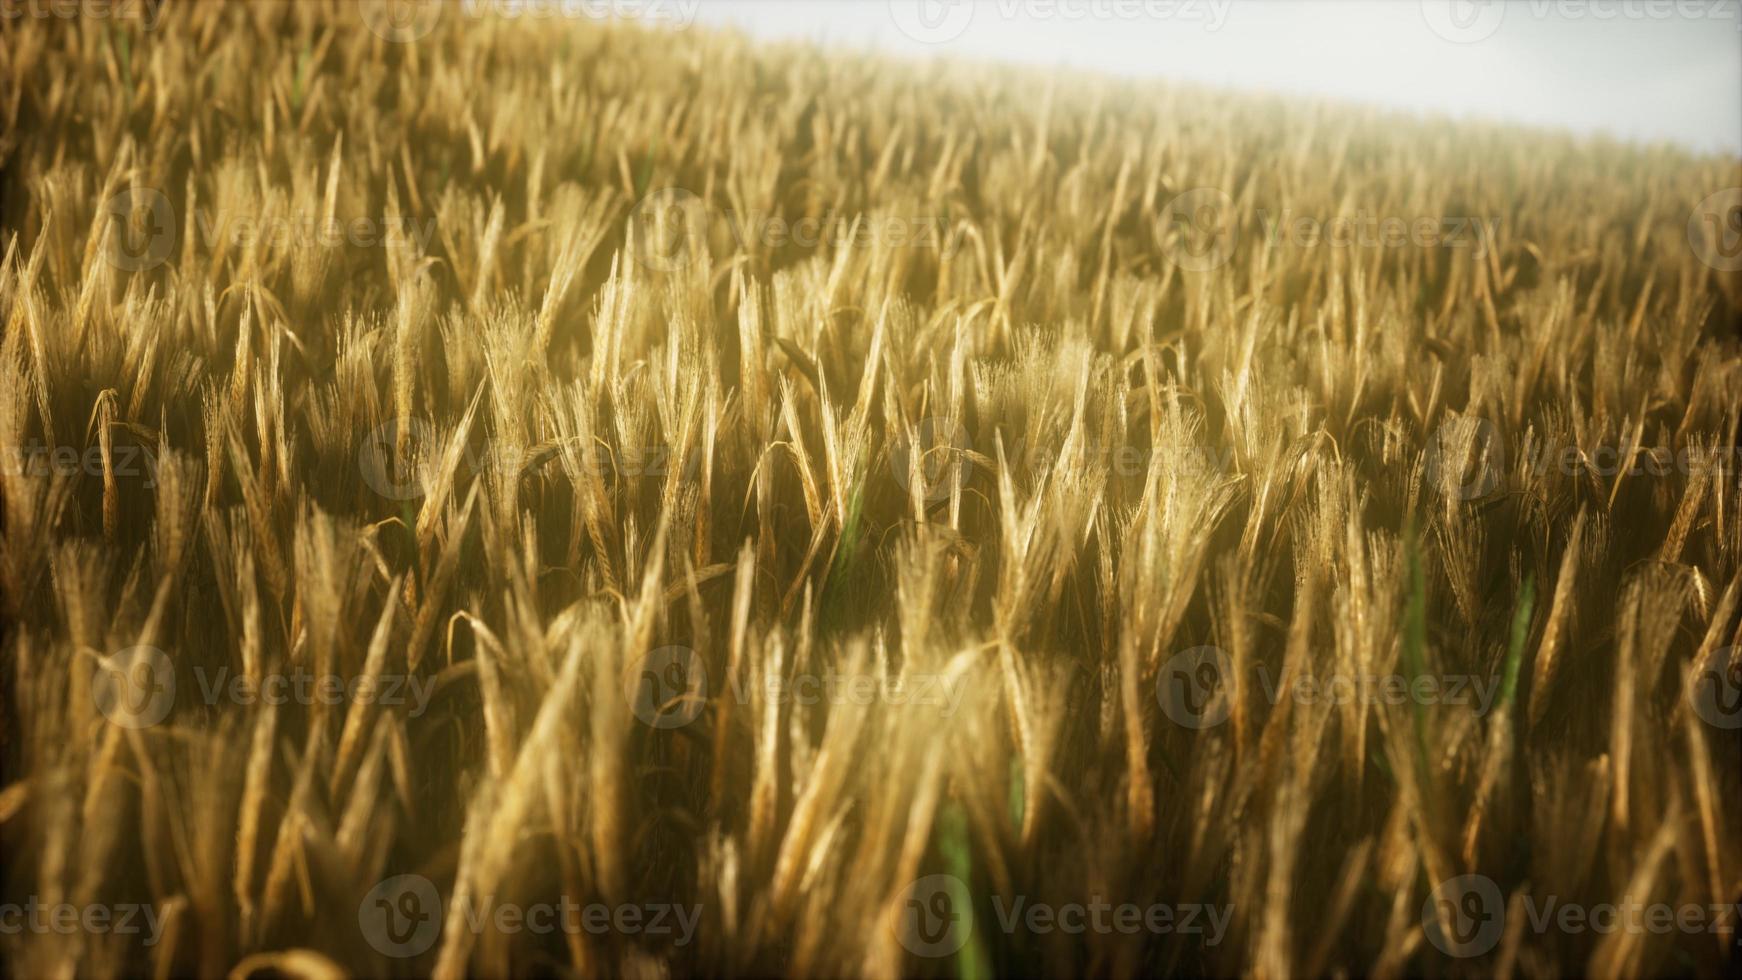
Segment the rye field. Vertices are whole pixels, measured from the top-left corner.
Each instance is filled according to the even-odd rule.
[[[139,3],[132,14],[0,20],[0,956],[17,977],[287,977],[1720,976],[1737,967],[1742,811],[1742,161],[1680,150],[1173,84],[757,42],[727,31],[468,15],[383,20],[379,2]]]

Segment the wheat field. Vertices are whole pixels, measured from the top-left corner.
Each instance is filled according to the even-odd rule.
[[[1719,975],[1736,966],[1742,878],[1742,463],[1742,163],[1716,155],[1150,82],[769,44],[698,28],[470,17],[451,8],[408,38],[352,2],[118,4],[114,16],[0,21],[0,594],[0,951],[16,976],[1118,976]]]

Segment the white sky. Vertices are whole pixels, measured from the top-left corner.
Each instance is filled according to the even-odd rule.
[[[1093,69],[1135,76],[1174,77],[1237,88],[1329,96],[1422,111],[1509,120],[1644,141],[1669,140],[1699,150],[1742,154],[1742,0],[1100,0],[700,0],[694,14],[699,24],[736,27],[758,38],[809,39],[917,56],[961,56]]]

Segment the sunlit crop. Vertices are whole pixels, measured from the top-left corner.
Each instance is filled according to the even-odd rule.
[[[151,22],[24,18],[0,23],[0,662],[4,960],[16,975],[927,975],[1716,974],[1735,958],[1742,802],[1742,490],[1738,161],[1533,132],[1109,79],[774,46],[699,30],[453,17],[399,42],[345,2],[171,4]],[[1566,927],[1560,907],[1629,906],[1700,910],[1701,929]]]

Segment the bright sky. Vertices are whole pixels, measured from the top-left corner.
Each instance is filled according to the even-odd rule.
[[[694,13],[699,24],[735,26],[758,38],[804,38],[919,56],[954,55],[1185,79],[1239,88],[1331,96],[1424,111],[1510,120],[1645,141],[1668,140],[1700,150],[1742,154],[1742,0],[1101,0],[701,0]]]

